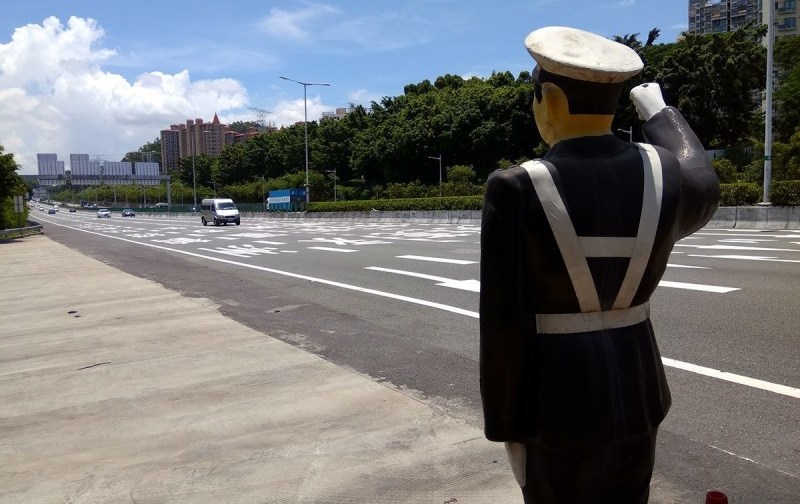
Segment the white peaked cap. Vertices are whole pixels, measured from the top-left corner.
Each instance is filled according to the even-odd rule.
[[[634,50],[627,46],[587,31],[565,27],[546,27],[531,32],[524,41],[528,51],[542,69],[548,72],[578,80],[599,83],[615,83],[622,82],[639,73],[643,67],[642,60]]]

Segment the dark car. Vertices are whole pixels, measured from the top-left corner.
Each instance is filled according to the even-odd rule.
[[[48,210],[48,214],[55,214],[57,213],[57,209],[53,208],[49,208]]]
[[[131,209],[127,208],[122,210],[122,217],[135,217],[135,212]]]
[[[69,210],[70,213],[74,213],[77,212],[76,208],[72,207],[70,207]]]

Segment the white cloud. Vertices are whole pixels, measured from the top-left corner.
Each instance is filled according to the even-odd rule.
[[[304,101],[301,99],[279,101],[271,112],[267,116],[267,120],[272,122],[278,126],[289,126],[304,120]],[[309,96],[307,103],[307,114],[309,122],[318,120],[324,112],[332,111],[335,108],[322,104],[320,96]]]
[[[258,23],[265,32],[277,38],[287,38],[294,41],[305,42],[311,42],[313,30],[311,25],[317,20],[331,14],[338,13],[338,10],[330,6],[313,4],[292,12],[276,8],[271,9],[270,13]]]
[[[255,23],[264,33],[277,41],[292,44],[298,43],[313,44],[317,51],[324,53],[351,54],[353,49],[373,51],[388,51],[411,46],[422,45],[430,42],[441,21],[430,17],[421,15],[412,9],[399,13],[395,7],[389,11],[366,15],[348,13],[327,5],[311,4],[293,11],[273,8],[267,16]],[[451,27],[458,23],[456,16],[450,15],[446,21]]]
[[[348,98],[349,102],[354,104],[361,105],[369,107],[372,101],[380,103],[381,100],[385,95],[374,93],[372,93],[365,89],[360,89],[349,93]]]
[[[240,108],[248,104],[246,91],[240,83],[231,79],[220,79],[192,81],[188,69],[172,75],[156,71],[141,74],[132,82],[121,75],[105,71],[102,65],[115,55],[115,51],[98,46],[105,33],[95,20],[71,17],[65,26],[53,16],[40,23],[16,28],[9,43],[0,45],[0,141],[23,167],[22,173],[36,173],[36,152],[54,152],[67,161],[70,153],[86,153],[111,159],[122,157],[126,153],[157,137],[160,130],[174,123],[197,117],[210,120],[214,113]]]

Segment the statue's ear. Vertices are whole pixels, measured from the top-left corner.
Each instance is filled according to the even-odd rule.
[[[563,90],[553,83],[549,82],[542,83],[542,103],[547,110],[547,112],[551,119],[551,121],[556,121],[560,118],[566,118],[569,114],[569,107],[567,97]]]

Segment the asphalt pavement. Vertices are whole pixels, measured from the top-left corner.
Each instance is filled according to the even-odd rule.
[[[522,503],[502,446],[485,440],[480,429],[448,414],[418,393],[375,380],[225,317],[211,300],[185,297],[154,282],[129,275],[39,235],[0,244],[0,405],[0,503],[177,502],[206,503]],[[704,495],[692,495],[655,475],[650,502],[655,504],[704,502]]]

